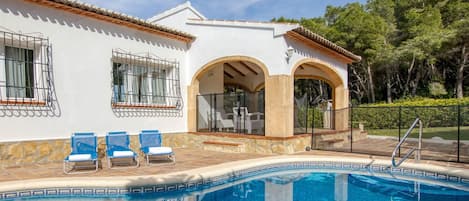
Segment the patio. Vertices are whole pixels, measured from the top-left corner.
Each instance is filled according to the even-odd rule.
[[[62,163],[35,164],[29,165],[12,167],[0,169],[0,186],[4,182],[9,181],[33,179],[60,177],[95,177],[130,176],[137,176],[163,174],[199,168],[215,165],[228,162],[267,157],[277,155],[268,155],[240,153],[229,153],[210,151],[203,151],[199,149],[179,148],[175,149],[177,161],[173,166],[172,164],[153,166],[141,166],[138,168],[116,169],[110,169],[106,167],[106,163],[100,163],[105,165],[97,173],[67,175],[62,172]],[[371,158],[389,160],[389,157],[374,156],[363,154],[359,154],[313,150],[315,151],[297,153],[292,155],[338,156],[361,158]],[[469,169],[469,164],[456,163],[433,161],[420,161],[424,164],[431,164],[443,166]]]

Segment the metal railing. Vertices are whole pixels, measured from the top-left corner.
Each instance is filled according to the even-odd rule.
[[[117,49],[112,51],[112,83],[113,93],[111,103],[113,108],[153,109],[180,110],[182,107],[182,100],[179,71],[179,62],[176,60],[172,61],[167,59],[163,59],[150,53],[143,56]]]
[[[391,159],[393,167],[397,167],[400,165],[406,160],[416,151],[417,151],[415,157],[416,162],[420,161],[421,152],[422,136],[423,126],[422,121],[418,118],[417,117],[411,126],[407,131],[404,136],[397,145],[393,151],[392,155],[392,159]],[[396,163],[396,162],[395,158],[402,145],[406,140],[413,130],[418,123],[419,125],[419,131],[418,146],[411,149]]]
[[[251,134],[264,135],[265,128],[264,107],[264,100],[262,92],[251,93],[247,92],[240,93],[207,94],[197,96],[197,132],[211,132],[236,133]]]
[[[0,63],[4,63],[0,67],[0,107],[13,105],[20,106],[32,106],[47,107],[51,105],[52,97],[52,83],[51,46],[48,38],[39,37],[16,33],[4,32],[0,31],[0,48],[2,52],[2,57],[0,57]]]
[[[308,126],[307,131],[313,137],[311,149],[316,150],[321,150],[345,152],[364,154],[384,156],[390,157],[397,144],[401,141],[407,130],[417,117],[422,121],[423,132],[422,139],[421,160],[434,160],[439,161],[469,163],[469,105],[453,105],[449,106],[399,106],[387,107],[383,106],[369,107],[353,107],[338,109],[334,109],[330,112],[334,117],[333,121],[343,120],[344,119],[348,120],[348,134],[336,129],[328,129],[323,126],[324,115],[318,109],[308,108]],[[418,139],[418,130],[414,129],[408,137],[406,141],[399,149],[396,154],[397,159],[403,157],[410,147],[417,147]],[[298,113],[298,119],[307,116],[303,113]],[[343,139],[343,141],[335,140],[330,138]],[[299,128],[306,128],[305,123]]]

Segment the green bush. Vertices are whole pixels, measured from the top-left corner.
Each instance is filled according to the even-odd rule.
[[[469,105],[469,97],[466,97],[462,99],[458,99],[454,98],[450,99],[437,99],[418,97],[414,97],[416,98],[408,99],[402,99],[396,100],[392,103],[388,104],[389,103],[377,103],[373,104],[361,105],[366,107],[369,106],[448,106],[461,105],[465,105],[465,106]]]
[[[465,98],[460,100],[456,99],[439,99],[417,98],[418,99],[406,100],[400,100],[392,104],[376,104],[357,107],[352,108],[352,126],[357,129],[359,124],[363,124],[366,129],[398,129],[400,122],[402,130],[403,129],[407,128],[412,124],[416,117],[420,118],[426,128],[437,127],[454,127],[458,125],[458,108],[459,106],[461,125],[464,126],[469,126],[469,98]],[[313,120],[313,112],[314,114],[314,128],[323,128],[323,122],[324,114],[322,110],[318,108],[308,108],[307,124],[310,128]],[[305,109],[301,114],[298,120],[301,118],[301,125],[304,126],[306,119]]]
[[[424,127],[446,127],[457,126],[458,114],[458,110],[457,106],[442,106],[418,107],[402,106],[400,107],[367,107],[353,108],[353,115],[352,119],[354,127],[357,127],[358,122],[364,124],[366,128],[373,129],[394,129],[399,128],[399,121],[401,124],[401,128],[406,128],[410,126],[417,116],[424,122]],[[461,118],[463,125],[469,125],[469,119],[463,117],[464,111],[461,107]],[[469,110],[466,106],[464,109]]]
[[[459,105],[462,126],[469,126],[469,98],[457,99],[436,99],[417,97],[418,98],[396,100],[393,104],[381,103],[365,105],[353,109],[353,126],[358,128],[358,123],[363,123],[368,129],[394,129],[399,127],[399,108],[400,106],[401,128],[409,127],[417,116],[421,119],[425,127],[442,127],[457,126],[458,114],[458,105]]]
[[[296,119],[296,123],[295,127],[301,127],[305,128],[305,125],[308,125],[308,129],[312,127],[313,118],[314,116],[314,127],[317,128],[322,128],[323,126],[323,121],[324,115],[322,110],[318,108],[308,108],[307,112],[305,108],[300,108],[295,111]]]
[[[429,87],[429,92],[432,97],[441,97],[448,94],[447,90],[445,89],[444,85],[438,82],[433,82],[429,84],[428,89]]]

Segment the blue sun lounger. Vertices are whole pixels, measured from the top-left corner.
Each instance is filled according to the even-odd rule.
[[[64,159],[63,168],[64,173],[69,174],[83,173],[90,172],[97,172],[99,163],[98,161],[97,146],[97,138],[95,134],[91,132],[87,133],[74,133],[71,137],[71,153]],[[74,169],[78,169],[80,167],[92,167],[95,168],[91,171],[70,172]],[[69,165],[73,162],[73,166]]]
[[[123,159],[125,158],[134,159],[131,161],[136,163],[136,167],[140,166],[139,165],[138,155],[130,149],[130,141],[129,136],[127,132],[121,131],[117,131],[119,132],[109,132],[106,136],[106,154],[108,163],[108,167],[111,168],[113,167],[113,160],[118,159]]]
[[[139,135],[140,148],[141,150],[144,154],[146,158],[146,161],[147,165],[150,165],[150,157],[163,156],[167,156],[170,161],[171,159],[172,163],[174,163],[176,159],[173,151],[171,147],[162,147],[161,143],[162,141],[161,137],[161,133],[157,130],[143,130]]]

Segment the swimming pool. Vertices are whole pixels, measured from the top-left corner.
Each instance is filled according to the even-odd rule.
[[[97,180],[93,182],[92,178],[82,179],[82,183],[72,181],[59,187],[53,187],[58,184],[48,180],[39,188],[0,193],[0,198],[8,200],[132,200],[156,200],[227,201],[244,200],[295,201],[358,200],[362,201],[373,200],[397,200],[401,201],[414,200],[469,200],[469,180],[465,177],[456,176],[450,171],[443,174],[437,167],[415,168],[411,166],[400,168],[392,168],[377,161],[370,163],[343,160],[329,161],[325,159],[313,161],[307,160],[290,159],[281,161],[269,160],[265,162],[248,163],[238,166],[229,163],[229,168],[217,167],[172,175],[162,179],[157,177],[134,177],[126,181],[125,185],[119,185],[119,180],[109,181],[106,187]],[[419,164],[415,167],[427,167]],[[86,181],[89,185],[83,185]]]

